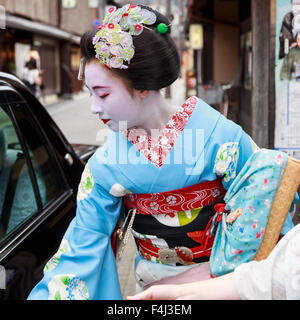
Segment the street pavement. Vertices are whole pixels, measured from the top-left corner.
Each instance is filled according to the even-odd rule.
[[[102,145],[105,141],[109,133],[109,129],[99,120],[98,116],[91,113],[90,108],[92,100],[89,95],[88,90],[74,95],[72,100],[61,100],[55,103],[45,105],[47,109],[70,143],[75,143]],[[127,296],[135,293],[134,262],[134,257],[136,253],[136,246],[133,237],[130,236],[120,261],[117,261],[117,265],[121,289],[124,299]],[[183,79],[179,79],[171,86],[171,98],[168,99],[170,103],[179,106],[185,101],[185,89]]]
[[[75,95],[74,94],[73,99],[61,100],[53,104],[47,105],[45,106],[70,143],[75,143],[90,144],[101,145],[105,142],[105,138],[109,132],[109,129],[99,120],[98,116],[91,113],[90,109],[92,101],[87,90]]]

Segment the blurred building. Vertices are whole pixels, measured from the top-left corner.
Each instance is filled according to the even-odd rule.
[[[184,60],[184,67],[186,74],[187,91],[193,89],[193,93],[220,110],[228,96],[229,107],[227,116],[242,126],[245,131],[249,134],[259,147],[282,150],[292,156],[300,159],[299,111],[300,87],[299,77],[290,81],[281,81],[278,74],[283,60],[282,53],[288,54],[291,49],[292,35],[300,31],[300,2],[293,0],[187,0],[188,17],[185,23],[185,33],[187,41],[185,47],[186,56]],[[300,222],[300,206],[298,205],[294,220],[295,224]],[[196,32],[195,39],[192,32],[193,28]]]
[[[186,48],[190,53],[192,61],[190,69],[195,78],[195,93],[211,104],[219,105],[224,93],[222,86],[227,85],[232,87],[228,91],[230,103],[228,116],[241,125],[249,133],[259,146],[273,148],[274,144],[275,113],[274,109],[275,85],[274,80],[275,56],[275,39],[274,16],[276,12],[276,0],[188,0],[186,4],[188,9],[188,18],[186,22],[186,34],[189,41],[191,26],[202,25],[203,41],[201,48],[193,48],[191,43],[187,42]]]
[[[77,75],[79,66],[80,56],[79,44],[81,35],[87,30],[91,28],[99,13],[98,6],[98,1],[82,0],[0,0],[0,4],[5,8],[6,14],[6,29],[0,31],[0,71],[9,72],[15,74],[21,78],[25,62],[33,55],[38,58],[38,65],[44,71],[43,75],[44,81],[44,94],[47,96],[68,96],[73,92],[79,91],[82,87],[82,83],[77,80]]]

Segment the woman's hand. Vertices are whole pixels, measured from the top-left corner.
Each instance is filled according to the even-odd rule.
[[[235,287],[234,278],[234,273],[229,273],[229,274],[212,279],[208,280],[194,282],[177,285],[172,284],[170,285],[157,285],[153,286],[146,290],[136,295],[127,297],[128,300],[202,300],[223,299],[221,300],[230,299],[240,299],[239,295]]]
[[[127,297],[128,300],[177,300],[194,299],[192,298],[191,297],[191,293],[186,292],[185,288],[185,284],[183,285],[157,285],[153,286],[146,290],[136,295]]]

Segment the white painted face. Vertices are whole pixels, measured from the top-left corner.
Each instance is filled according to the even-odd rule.
[[[300,0],[293,0],[292,3],[292,9],[293,13],[295,16],[299,14],[300,14]]]
[[[133,93],[129,92],[123,79],[115,75],[108,69],[95,59],[85,65],[85,84],[89,90],[92,96],[92,103],[91,110],[93,114],[98,114],[100,119],[105,123],[106,123],[111,130],[116,131],[124,129],[124,122],[128,129],[139,126],[144,120],[143,113],[141,109],[141,101],[138,90],[133,89]],[[120,122],[121,120],[122,127],[120,127]]]

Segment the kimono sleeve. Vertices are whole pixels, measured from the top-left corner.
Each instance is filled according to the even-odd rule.
[[[110,236],[116,224],[121,208],[121,199],[110,194],[103,178],[107,172],[101,170],[101,164],[95,160],[89,162],[84,169],[78,190],[77,199],[77,206],[76,217],[73,219],[66,232],[57,253],[49,260],[44,269],[44,276],[31,292],[28,299],[37,300],[81,300],[122,299],[116,266],[115,258],[111,247]]]
[[[216,176],[223,177],[222,181],[225,189],[228,190],[232,182],[242,169],[246,163],[248,159],[252,154],[260,149],[251,138],[249,135],[248,136],[243,130],[239,140],[237,141],[227,142],[221,145],[217,153],[215,160],[214,168],[214,172]],[[294,206],[299,200],[298,194],[295,195],[294,201],[285,222],[281,232],[282,235],[287,233],[291,229],[294,227],[291,216]]]

